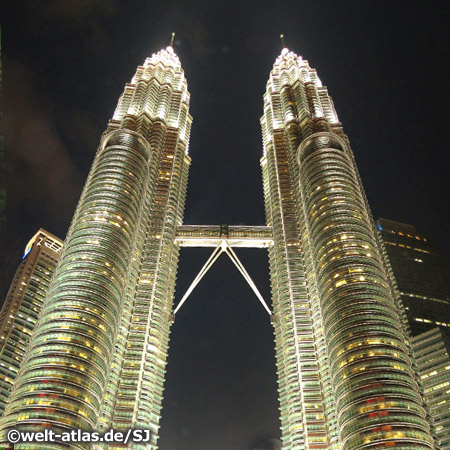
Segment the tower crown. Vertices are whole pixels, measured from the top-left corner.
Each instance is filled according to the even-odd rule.
[[[342,131],[332,100],[328,94],[327,88],[323,86],[321,81],[315,69],[311,68],[307,60],[296,54],[284,46],[280,54],[275,61],[267,83],[266,92],[264,96],[264,114],[261,120],[263,135],[263,141],[265,146],[269,145],[273,130],[280,130],[290,123],[300,123],[308,118],[310,125],[303,130],[303,138],[316,132],[327,131],[329,126],[335,127],[338,132]]]
[[[131,127],[135,131],[148,127],[153,120],[163,120],[167,126],[180,129],[179,139],[187,144],[192,119],[188,112],[189,106],[189,94],[187,88],[187,82],[179,59],[173,49],[172,44],[147,57],[142,66],[138,67],[130,83],[126,84],[124,91],[119,100],[112,121],[114,127],[125,118],[134,117],[127,123],[127,127]],[[146,116],[145,120],[140,116]],[[146,134],[146,130],[141,132]]]
[[[290,59],[295,59],[300,61],[301,62],[302,61],[302,57],[291,51],[286,47],[284,47],[281,52],[279,56],[277,58],[275,64],[276,64],[284,60],[286,61]]]
[[[164,64],[166,67],[181,68],[181,64],[179,59],[175,52],[174,53],[173,47],[170,45],[164,49],[152,54],[151,57],[147,58],[144,64],[144,67],[151,65],[156,64],[160,62]]]
[[[303,59],[302,56],[298,55],[284,46],[279,56],[276,59],[271,73],[271,77],[278,76],[283,72],[295,72],[300,71],[300,73],[295,76],[300,78],[303,83],[310,82],[312,81],[318,87],[322,87],[322,84],[315,70],[310,67],[308,61]]]

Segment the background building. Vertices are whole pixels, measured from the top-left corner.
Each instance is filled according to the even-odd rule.
[[[438,440],[439,450],[450,450],[450,339],[441,328],[435,328],[413,337],[412,343],[421,380],[424,393],[434,425],[435,430]]]
[[[27,244],[22,261],[14,277],[0,314],[0,416],[3,412],[25,352],[29,344],[31,334],[34,328],[49,286],[50,281],[62,249],[63,241],[41,228]]]
[[[414,226],[386,219],[379,218],[377,224],[386,248],[389,259],[393,272],[406,312],[411,331],[414,336],[438,326],[450,333],[450,269],[437,247],[425,236],[417,231]]]
[[[441,450],[450,448],[450,360],[449,356],[450,308],[450,270],[439,250],[427,237],[417,231],[414,226],[386,219],[378,218],[377,225],[385,245],[390,264],[406,311],[406,315],[413,337],[412,344],[418,370],[421,380],[424,395]]]

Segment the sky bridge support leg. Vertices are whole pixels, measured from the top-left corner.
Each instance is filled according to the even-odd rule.
[[[189,296],[204,276],[222,253],[226,253],[247,282],[269,315],[273,315],[271,311],[255,284],[232,248],[224,238],[214,250],[198,274],[195,278],[186,292],[175,309],[173,314],[175,315],[180,309],[186,301]]]

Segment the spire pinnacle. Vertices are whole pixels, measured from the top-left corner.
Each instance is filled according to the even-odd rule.
[[[282,44],[282,47],[283,49],[286,48],[284,37],[284,34],[281,34],[280,36]]]
[[[174,40],[175,34],[175,32],[172,32],[171,37],[170,45],[168,46],[173,47]]]

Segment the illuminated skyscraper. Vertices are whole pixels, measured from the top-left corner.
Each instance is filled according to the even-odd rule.
[[[440,449],[450,449],[450,340],[445,333],[450,331],[450,276],[449,269],[438,249],[422,234],[418,232],[414,226],[380,218],[377,222],[404,306],[406,310],[406,314],[413,336],[412,345],[423,388],[424,396],[429,408],[429,412],[433,422]]]
[[[390,276],[349,145],[326,89],[305,60],[284,48],[272,70],[264,98],[262,167],[267,219],[267,227],[181,225],[190,158],[187,149],[191,118],[188,112],[189,95],[180,62],[170,46],[145,61],[121,96],[115,113],[104,134],[70,228],[61,257],[2,422],[2,431],[23,426],[36,431],[48,426],[57,431],[74,429],[152,429],[152,444],[130,443],[127,448],[156,450],[170,326],[180,306],[221,253],[227,253],[269,313],[275,330],[283,450],[343,449],[348,450],[384,447],[427,449],[434,448],[412,365],[404,311]],[[174,312],[172,309],[179,246],[204,246],[216,248]],[[273,312],[267,305],[231,247],[268,247],[271,271]],[[16,444],[16,450],[60,448],[55,444]],[[71,444],[71,449],[83,448],[83,444]]]
[[[440,328],[435,328],[413,337],[412,342],[413,348],[425,396],[433,422],[438,441],[438,448],[441,450],[450,450],[450,339]]]
[[[414,336],[439,326],[450,333],[450,271],[437,247],[431,243],[427,237],[417,231],[414,226],[380,218],[376,223],[383,239],[396,282],[404,305],[411,330]]]
[[[136,445],[132,448],[156,449],[175,279],[178,257],[178,246],[175,242],[175,230],[182,220],[189,163],[188,142],[192,117],[188,113],[189,97],[186,80],[178,58],[172,48],[168,47],[146,59],[120,97],[116,110],[103,136],[69,230],[63,251],[27,355],[15,384],[2,424],[3,430],[18,426],[34,430],[50,425],[55,432],[68,429],[151,428],[153,435],[152,445]],[[60,448],[53,444],[16,444],[16,449]],[[72,448],[83,448],[83,444],[72,444]]]
[[[344,448],[350,449],[392,446],[407,448],[434,448],[411,362],[404,315],[399,296],[390,280],[384,255],[359,177],[347,136],[343,132],[331,99],[316,73],[305,60],[285,48],[275,62],[264,98],[264,114],[261,120],[264,146],[264,155],[261,161],[263,171],[267,224],[273,228],[273,246],[269,248],[281,418],[283,450]]]
[[[3,412],[25,352],[29,344],[31,334],[34,328],[46,294],[54,270],[62,249],[62,241],[41,228],[27,244],[22,262],[16,272],[7,295],[0,314],[0,416]]]

